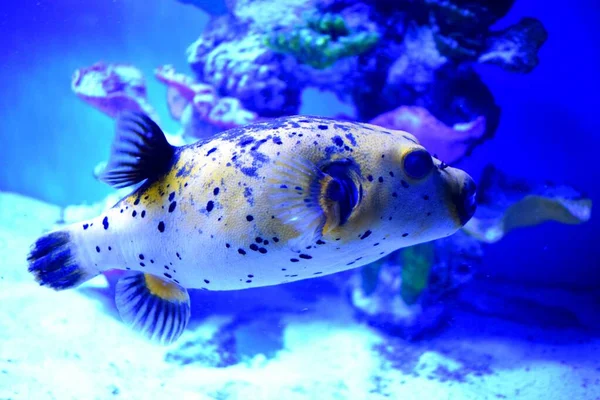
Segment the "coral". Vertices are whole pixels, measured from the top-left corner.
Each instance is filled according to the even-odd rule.
[[[231,97],[219,97],[212,86],[197,82],[193,79],[181,73],[177,73],[171,65],[166,65],[155,69],[155,77],[167,86],[167,101],[171,116],[176,120],[181,121],[186,135],[193,138],[209,137],[219,131],[237,127],[255,121],[257,117],[256,113],[244,109],[239,100]]]
[[[524,73],[532,71],[538,63],[537,53],[542,45],[547,39],[547,33],[540,22],[531,18],[524,18],[517,24],[499,32],[495,32],[487,38],[485,50],[479,55],[478,60],[481,63],[497,64],[512,72],[522,72]]]
[[[339,14],[325,13],[306,16],[306,25],[272,31],[265,38],[265,44],[274,51],[292,55],[300,64],[307,64],[318,69],[324,69],[330,67],[340,59],[361,54],[366,52],[376,45],[380,38],[378,33],[373,31],[351,31],[343,17]]]
[[[468,123],[458,123],[451,127],[445,124],[433,116],[426,108],[415,106],[401,106],[396,109],[380,115],[373,119],[370,123],[391,129],[408,131],[417,137],[420,143],[438,158],[449,163],[457,162],[472,151],[474,147],[482,141],[486,132],[486,117],[480,116]]]
[[[203,83],[176,71],[171,65],[165,65],[154,69],[156,79],[167,86],[167,103],[171,117],[182,124],[182,132],[177,135],[166,134],[172,144],[182,144],[211,136],[223,130],[244,125],[258,119],[257,114],[245,109],[239,100],[231,97],[220,97],[213,86]],[[148,113],[157,120],[159,119],[154,109],[147,101],[145,81],[142,72],[130,65],[97,63],[90,67],[78,69],[74,74],[72,88],[79,97],[113,118],[121,111],[131,109]],[[103,167],[99,165],[95,173],[97,176]]]
[[[539,21],[529,18],[502,31],[492,31],[490,27],[510,10],[513,1],[498,2],[446,0],[421,0],[412,2],[324,0],[296,0],[281,2],[270,0],[231,0],[229,4],[230,13],[212,20],[202,35],[188,50],[188,59],[199,80],[214,86],[219,95],[237,98],[243,107],[256,113],[261,117],[275,117],[297,113],[300,109],[300,94],[305,88],[312,87],[335,93],[342,101],[354,103],[358,121],[368,121],[403,106],[414,106],[426,109],[422,116],[426,121],[419,126],[436,125],[438,134],[450,134],[447,149],[438,152],[451,161],[469,153],[484,140],[492,137],[498,125],[500,110],[492,94],[472,67],[477,63],[497,63],[512,72],[529,72],[537,63],[537,52],[545,40],[546,32]],[[465,143],[451,145],[458,137],[455,131],[466,128],[470,136]]]
[[[530,72],[538,63],[537,52],[547,39],[547,32],[539,21],[532,18],[523,18],[516,24],[501,31],[490,31],[490,26],[506,14],[512,5],[513,1],[484,2],[480,1],[468,2],[441,0],[426,0],[425,3],[429,9],[434,28],[436,45],[440,53],[457,60],[472,61],[497,64],[512,72],[525,73]]]
[[[99,62],[89,67],[77,69],[73,75],[71,87],[78,97],[113,118],[122,110],[142,111],[159,120],[154,108],[148,103],[144,76],[141,71],[129,64],[107,64],[103,62]]]
[[[532,226],[551,221],[567,224],[580,224],[589,220],[591,216],[592,200],[583,195],[573,188],[565,185],[556,185],[550,182],[544,183],[530,182],[523,179],[507,176],[491,165],[484,169],[478,188],[478,209],[474,217],[463,229],[482,242],[493,243],[502,239],[506,234],[515,229],[525,227]]]
[[[283,64],[282,60],[283,56],[275,54],[263,44],[261,34],[249,32],[234,21],[228,15],[213,21],[199,39],[188,48],[188,59],[199,80],[214,86],[220,96],[234,97],[241,101],[244,107],[264,117],[274,117],[294,113],[299,109],[300,88],[290,71]],[[227,40],[222,40],[221,35],[230,35],[240,29],[240,36]],[[233,22],[232,31],[223,34],[223,24]]]

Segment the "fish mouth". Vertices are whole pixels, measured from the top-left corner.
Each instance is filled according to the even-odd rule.
[[[475,213],[477,206],[476,196],[477,192],[477,188],[475,183],[471,177],[465,174],[464,182],[460,190],[454,194],[452,200],[455,207],[458,221],[461,227],[468,223]]]

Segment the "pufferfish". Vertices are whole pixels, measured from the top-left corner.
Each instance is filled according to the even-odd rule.
[[[101,179],[116,188],[134,187],[133,191],[99,216],[46,234],[35,242],[28,257],[29,270],[40,284],[58,290],[73,288],[111,268],[131,271],[116,283],[115,301],[122,320],[149,339],[162,344],[170,344],[182,334],[190,318],[190,301],[187,289],[234,290],[281,284],[335,273],[369,264],[398,249],[452,235],[471,218],[475,210],[475,184],[467,173],[444,164],[428,153],[411,134],[362,123],[338,121],[322,117],[290,116],[228,130],[210,139],[180,147],[170,145],[159,126],[145,114],[129,112],[120,114],[110,157]]]

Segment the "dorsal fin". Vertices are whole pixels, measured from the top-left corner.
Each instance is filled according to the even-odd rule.
[[[171,165],[175,148],[169,144],[162,130],[150,117],[143,113],[127,111],[120,114],[117,119],[116,135],[112,145],[110,157],[106,167],[98,178],[116,188],[121,188],[133,185],[148,179],[154,178],[168,171]]]

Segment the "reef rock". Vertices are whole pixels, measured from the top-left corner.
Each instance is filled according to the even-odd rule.
[[[273,52],[264,45],[262,33],[249,32],[247,27],[228,15],[211,21],[201,37],[188,48],[188,60],[199,80],[214,86],[220,95],[239,99],[246,108],[265,117],[270,117],[296,113],[299,107],[300,91],[290,70],[283,62],[284,57]]]
[[[407,338],[417,338],[439,327],[443,321],[450,303],[450,297],[459,288],[470,280],[482,262],[483,253],[479,242],[460,232],[448,238],[400,250],[371,265],[364,267],[355,273],[348,285],[350,301],[358,316],[379,329]]]
[[[153,108],[148,102],[144,76],[140,70],[130,64],[110,64],[99,62],[94,65],[76,70],[72,79],[71,88],[79,98],[113,118],[121,111],[128,110],[145,112],[153,118],[158,121],[158,116]]]
[[[221,131],[251,123],[257,119],[257,114],[243,108],[239,100],[231,97],[219,97],[213,86],[195,81],[194,79],[175,71],[169,64],[155,69],[155,77],[167,86],[167,101],[171,116],[182,123],[184,136],[192,140],[200,138],[207,138]]]
[[[309,86],[334,93],[343,101],[352,102],[360,121],[369,121],[388,112],[398,112],[408,116],[409,107],[415,107],[422,121],[410,128],[424,131],[433,126],[438,139],[447,134],[442,141],[449,145],[437,152],[449,162],[471,152],[476,145],[493,136],[498,124],[500,110],[492,94],[473,69],[474,63],[495,63],[512,72],[530,72],[537,64],[537,52],[546,40],[547,33],[539,21],[527,18],[503,31],[493,31],[490,27],[510,10],[513,1],[489,2],[436,1],[416,2],[385,2],[330,0],[257,1],[238,0],[229,2],[229,14],[213,19],[202,35],[188,50],[188,59],[199,80],[213,86],[219,95],[238,99],[242,107],[256,113],[260,117],[274,117],[299,113],[301,92]]]
[[[592,200],[583,195],[575,189],[566,185],[557,185],[550,182],[543,183],[531,182],[518,178],[507,176],[492,166],[487,166],[483,172],[479,183],[477,196],[478,208],[474,216],[463,229],[472,236],[483,242],[493,243],[498,241],[513,229],[536,225],[550,221],[566,224],[580,224],[589,220],[591,216]]]

